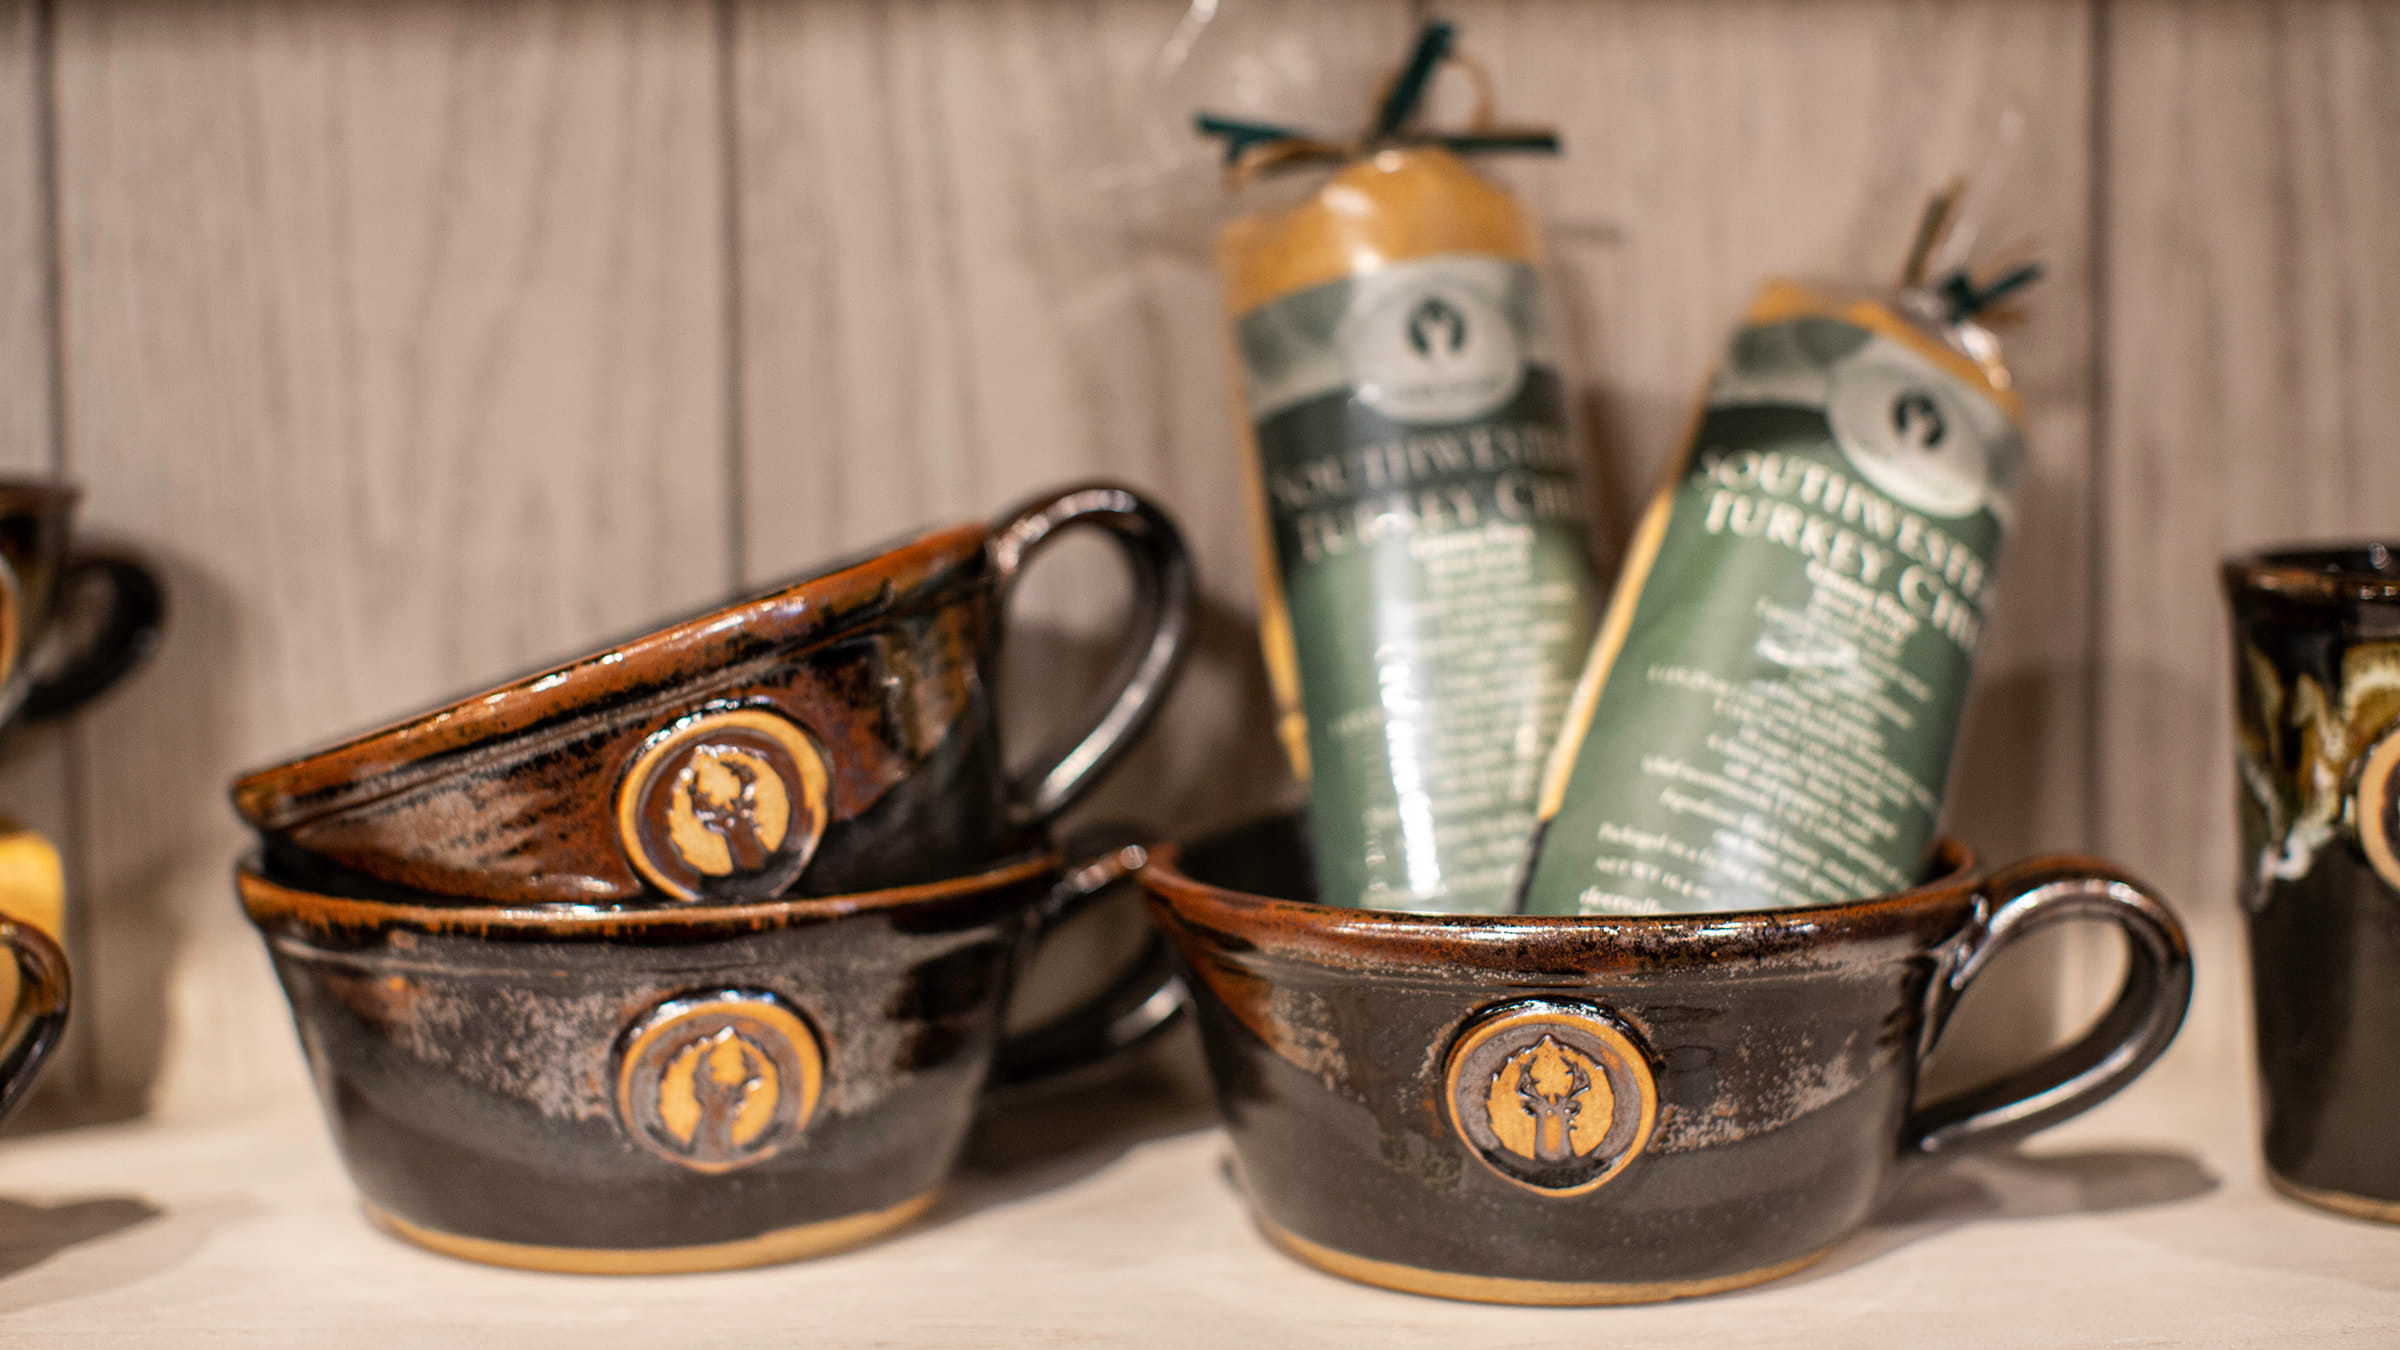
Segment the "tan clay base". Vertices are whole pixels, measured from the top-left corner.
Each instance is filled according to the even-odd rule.
[[[514,1243],[452,1234],[419,1226],[366,1203],[368,1219],[394,1236],[445,1255],[493,1265],[541,1271],[583,1274],[676,1274],[761,1266],[815,1256],[858,1245],[908,1224],[930,1208],[939,1192],[930,1191],[887,1209],[778,1230],[750,1238],[714,1244],[648,1249],[573,1248]]]
[[[1593,1282],[1563,1282],[1468,1275],[1430,1270],[1348,1254],[1324,1247],[1283,1229],[1261,1215],[1257,1221],[1268,1238],[1287,1253],[1308,1264],[1352,1280],[1399,1291],[1465,1301],[1546,1306],[1580,1306],[1646,1303],[1725,1292],[1773,1280],[1799,1271],[1823,1257],[1829,1247],[1771,1267],[1701,1280],[1627,1283]]]
[[[2266,1174],[2273,1188],[2291,1199],[2349,1217],[2385,1223],[2400,1224],[2400,1201],[2378,1199],[2304,1186],[2289,1180],[2269,1169]]]

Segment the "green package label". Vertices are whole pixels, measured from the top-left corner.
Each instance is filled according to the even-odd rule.
[[[1238,327],[1277,575],[1291,624],[1309,753],[1311,818],[1321,898],[1348,907],[1498,913],[1510,905],[1533,825],[1541,762],[1554,738],[1594,623],[1595,601],[1560,379],[1541,319],[1536,277],[1528,265],[1495,257],[1447,256],[1399,264],[1283,297],[1243,317]]]
[[[1743,328],[1714,387],[1686,463],[1658,509],[1667,513],[1619,649],[1605,669],[1579,745],[1568,730],[1571,771],[1540,837],[1523,908],[1536,914],[1642,914],[1779,907],[1852,900],[1912,885],[1933,837],[2022,448],[2015,424],[1987,395],[1902,342],[1839,318],[1804,317]]]

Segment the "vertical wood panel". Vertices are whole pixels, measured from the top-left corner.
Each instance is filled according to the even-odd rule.
[[[2246,976],[2233,890],[2235,860],[2229,645],[2214,565],[2220,555],[2265,543],[2400,531],[2400,463],[2387,429],[2400,419],[2400,271],[2390,237],[2400,198],[2400,10],[2365,3],[2124,4],[2110,10],[2107,478],[2102,616],[2103,844],[2165,888],[2199,929],[2204,996],[2179,1052],[2187,1071],[2232,1084],[2247,1074]]]
[[[713,16],[702,4],[399,2],[62,6],[55,41],[69,466],[91,488],[91,515],[164,556],[176,606],[170,638],[152,668],[80,729],[95,953],[86,982],[109,1094],[137,1100],[165,1064],[165,1104],[224,1102],[297,1083],[296,1063],[273,981],[231,898],[226,871],[240,844],[222,790],[231,771],[485,682],[717,595],[729,580],[722,190]]]
[[[1559,124],[1567,137],[1564,160],[1510,169],[1548,223],[1570,344],[1578,351],[1610,515],[1622,530],[1680,444],[1691,408],[1757,284],[1769,275],[1879,290],[1896,280],[1923,197],[1956,172],[1978,181],[1986,245],[2033,244],[2051,270],[2006,345],[2029,407],[2027,472],[2019,490],[2019,526],[2001,561],[2001,596],[1983,652],[1948,818],[1953,829],[1995,859],[2087,841],[2092,364],[2090,239],[2091,11],[2079,0],[1995,0],[1955,5],[1889,0],[1582,3],[1578,0],[1474,0],[1454,6],[1464,44],[1490,62],[1509,115]],[[2080,1006],[2086,953],[2074,943],[2043,939],[1977,992],[1946,1058],[1970,1071],[2024,1056],[2049,1035],[2054,991]],[[1991,169],[2011,113],[2023,116],[2022,138],[2004,178]]]
[[[1684,431],[1689,411],[1757,284],[1769,275],[1879,289],[1896,277],[1923,196],[1953,173],[1974,171],[1993,154],[2011,108],[2026,118],[2014,173],[1986,186],[1987,240],[2033,242],[2052,270],[2007,348],[2028,397],[2030,471],[2003,566],[2001,607],[1979,665],[1980,700],[1952,817],[1979,846],[1996,853],[2076,843],[2085,836],[2084,771],[2091,368],[2088,247],[2090,20],[2084,4],[2021,0],[1955,5],[1849,0],[1804,4],[1495,0],[1454,6],[1466,45],[1490,60],[1511,114],[1564,127],[1568,154],[1556,164],[1523,163],[1510,171],[1549,222],[1566,323],[1579,353],[1611,516],[1620,521],[1646,500]]]
[[[41,25],[34,0],[0,0],[0,474],[50,476],[57,469],[50,314],[49,198],[43,143]],[[61,727],[18,724],[0,733],[0,816],[42,832],[71,856],[73,849],[66,735]],[[76,1019],[26,1111],[29,1124],[37,1126],[70,1110],[88,1078],[89,1020]],[[67,937],[72,955],[81,956],[88,926],[77,921],[81,905],[71,905]],[[71,891],[82,879],[69,877]]]
[[[1208,151],[1187,130],[1195,102],[1298,99],[1313,113],[1330,90],[1344,112],[1371,87],[1366,71],[1398,58],[1414,21],[1402,0],[1228,10],[1177,68],[1159,62],[1187,7],[1169,0],[1134,3],[744,3],[736,5],[736,157],[739,168],[745,515],[752,578],[782,575],[925,522],[985,516],[1042,487],[1104,475],[1153,493],[1177,514],[1198,554],[1207,607],[1199,652],[1160,730],[1107,788],[1105,812],[1196,828],[1259,811],[1283,771],[1270,739],[1251,612],[1250,564],[1226,394],[1218,293],[1206,252],[1222,205]],[[1109,656],[1120,593],[1102,559],[1065,553],[1037,568],[1022,602],[1003,690],[1014,744],[1075,715],[1061,691],[1097,682]],[[1322,89],[1292,74],[1303,61],[1326,68]]]
[[[45,473],[53,467],[52,376],[47,308],[46,201],[40,133],[42,127],[38,12],[34,0],[0,0],[0,471]]]
[[[1230,8],[1196,31],[1176,0],[1100,3],[837,0],[803,5],[735,0],[735,109],[745,538],[752,581],[785,575],[924,523],[991,516],[1032,492],[1100,476],[1133,484],[1172,510],[1195,552],[1204,598],[1195,651],[1172,701],[1142,745],[1078,814],[1188,833],[1262,812],[1289,790],[1267,712],[1210,242],[1226,207],[1210,149],[1189,130],[1196,104],[1269,115],[1351,115],[1380,67],[1404,47],[1413,19],[1405,0]],[[1109,667],[1126,597],[1116,569],[1093,544],[1066,542],[1031,569],[1015,600],[998,692],[1006,741],[1019,756],[1073,724]],[[1140,920],[1131,907],[1047,947],[1018,1012],[1039,1017],[1087,981],[1068,973],[1111,963]]]

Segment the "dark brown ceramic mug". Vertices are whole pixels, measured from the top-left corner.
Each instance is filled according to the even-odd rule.
[[[2240,896],[2247,919],[2263,1109],[2263,1146],[2270,1180],[2298,1200],[2357,1217],[2400,1223],[2400,1155],[2391,1124],[2400,1093],[2400,545],[2366,543],[2273,551],[2227,561],[2222,573],[2232,615],[2241,827]]]
[[[787,1261],[869,1240],[924,1214],[953,1166],[986,1080],[1022,1082],[1098,1061],[1163,1026],[1176,1005],[1150,995],[1172,979],[1164,965],[1140,970],[1045,1026],[1004,1038],[1001,1021],[1015,972],[1040,934],[1122,878],[1141,852],[1114,847],[1063,869],[1055,856],[1034,856],[958,879],[862,894],[721,906],[466,906],[327,894],[277,883],[246,865],[236,878],[245,909],[268,943],[338,1148],[376,1223],[445,1254],[503,1265],[591,1273],[665,1273]]]
[[[0,722],[18,716],[38,720],[70,713],[134,670],[154,647],[165,614],[162,588],[149,568],[128,556],[73,551],[73,516],[81,493],[69,484],[34,480],[0,480]],[[12,908],[27,904],[56,920],[62,907],[55,852],[45,840],[9,840],[11,849],[31,844],[49,857],[39,896],[0,895],[0,946],[14,971],[0,986],[0,1002],[10,1003],[0,1027],[0,1117],[20,1100],[63,1033],[71,995],[67,960],[55,941],[32,923],[7,917]]]
[[[81,493],[71,485],[37,480],[0,480],[0,637],[0,721],[19,713],[37,719],[67,714],[107,689],[141,663],[154,646],[164,617],[163,593],[155,575],[143,564],[124,555],[73,551],[73,515]]]
[[[2092,859],[2053,857],[1978,876],[1964,847],[1943,845],[1934,882],[1901,894],[1844,905],[1656,918],[1479,917],[1393,913],[1307,904],[1312,873],[1295,823],[1275,820],[1155,855],[1141,874],[1156,918],[1179,948],[1242,1178],[1262,1229],[1291,1255],[1354,1280],[1445,1297],[1548,1305],[1645,1301],[1732,1289],[1797,1270],[1862,1225],[1910,1159],[2008,1143],[2090,1108],[2135,1078],[2172,1041],[2189,999],[2189,954],[2178,922],[2141,884]],[[2029,931],[2073,918],[2113,923],[2129,938],[2128,974],[2111,1007],[2082,1039],[2022,1073],[1959,1097],[1916,1106],[1917,1071],[1963,994],[1994,954]]]
[[[1194,590],[1188,555],[1170,518],[1127,488],[1092,484],[1047,495],[986,526],[965,524],[933,533],[239,780],[232,795],[279,876],[346,889],[373,882],[470,902],[616,904],[658,900],[714,904],[880,888],[959,875],[1042,843],[1045,824],[1095,785],[1144,727],[1177,672],[1189,632]],[[1116,543],[1134,581],[1134,607],[1113,681],[1089,725],[1018,771],[1003,763],[991,694],[1011,588],[1048,541],[1081,527]]]

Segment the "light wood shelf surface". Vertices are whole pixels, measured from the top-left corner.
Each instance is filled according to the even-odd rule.
[[[2089,1346],[2389,1347],[2400,1332],[2400,1230],[2320,1214],[2269,1194],[2253,1159],[2248,1102],[2187,1075],[2165,1075],[2024,1149],[1921,1171],[1889,1199],[1875,1225],[1802,1276],[1740,1294],[1648,1307],[1544,1310],[1453,1304],[1353,1285],[1289,1262],[1252,1229],[1207,1104],[1180,1074],[1147,1073],[987,1114],[966,1169],[927,1223],[875,1247],[798,1265],[711,1275],[627,1279],[540,1275],[483,1268],[418,1251],[367,1227],[320,1124],[295,1095],[282,1109],[209,1121],[77,1131],[22,1141],[0,1156],[0,1209],[14,1212],[0,1260],[0,1340],[15,1350],[204,1344],[382,1347],[756,1345],[859,1346],[1588,1346],[2073,1347]]]

